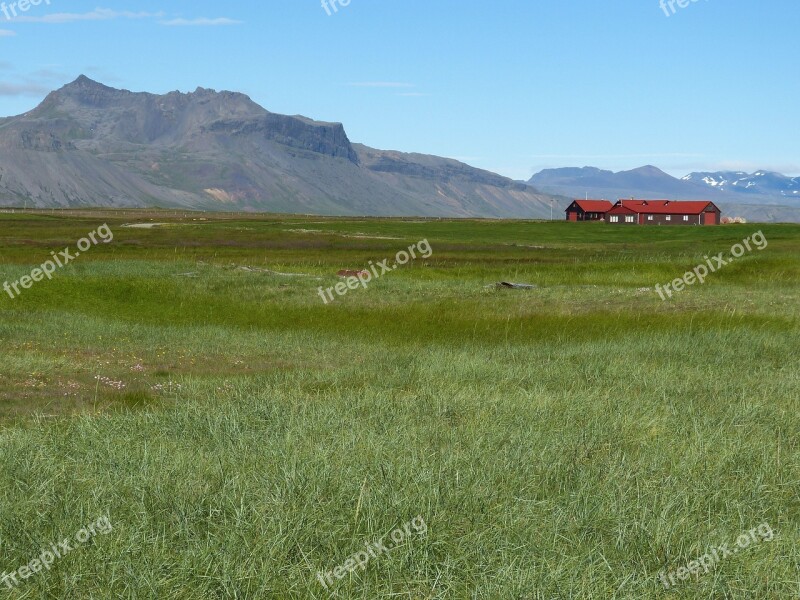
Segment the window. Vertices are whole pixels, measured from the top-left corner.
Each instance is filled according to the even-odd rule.
[[[684,215],[683,217],[683,221],[689,221],[689,217],[688,215]]]
[[[654,217],[653,215],[647,215],[647,220],[649,221],[653,221]]]
[[[631,215],[627,215],[624,220],[628,223],[634,223],[635,221],[635,216]]]
[[[672,216],[671,215],[667,215],[666,217],[666,221],[670,221],[672,220]]]
[[[610,216],[609,221],[615,223],[619,222],[619,216],[612,216],[614,215]]]

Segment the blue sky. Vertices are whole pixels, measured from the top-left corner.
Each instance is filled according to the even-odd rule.
[[[800,80],[798,76],[800,4],[795,0],[698,0],[665,12],[656,0],[484,1],[426,0],[354,0],[329,15],[318,0],[163,1],[43,0],[24,11],[5,0],[10,19],[0,11],[0,116],[23,113],[40,102],[48,90],[59,87],[83,73],[105,84],[137,91],[191,91],[198,87],[243,91],[270,111],[344,123],[350,139],[375,147],[448,156],[522,180],[545,167],[589,165],[618,170],[654,164],[678,176],[694,170],[769,169],[800,175]]]

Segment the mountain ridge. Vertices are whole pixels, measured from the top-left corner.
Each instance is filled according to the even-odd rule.
[[[161,95],[113,88],[83,76],[49,94],[38,106],[24,114],[0,120],[0,205],[56,206],[150,206],[341,215],[485,217],[535,218],[549,215],[551,203],[563,201],[518,182],[450,159],[427,155],[379,150],[351,142],[343,125],[270,112],[242,93],[198,88],[193,92],[171,92]]]

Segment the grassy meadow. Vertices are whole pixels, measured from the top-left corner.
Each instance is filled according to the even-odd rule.
[[[16,280],[106,222],[115,235],[15,298],[0,295],[0,574],[10,574],[105,514],[114,530],[94,537],[16,586],[0,582],[0,599],[458,599],[503,600],[699,598],[800,599],[800,225],[638,228],[552,222],[360,219],[140,211],[0,213],[0,282]],[[335,273],[387,259],[426,238],[432,253],[325,305],[317,292],[340,281]],[[760,230],[769,246],[755,250],[664,302],[653,290]],[[428,528],[325,587],[318,577],[417,516]],[[666,588],[659,579],[765,523],[775,533]],[[531,290],[499,289],[500,280],[537,285]]]

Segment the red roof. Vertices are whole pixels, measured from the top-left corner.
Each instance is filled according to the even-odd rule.
[[[607,210],[608,214],[613,214],[630,213],[637,214],[638,211],[626,206],[618,204],[608,211]]]
[[[681,201],[659,200],[637,200],[620,200],[615,207],[622,207],[633,211],[637,213],[656,214],[677,214],[682,215],[687,214],[694,215],[698,215],[704,212],[712,203],[708,201]]]
[[[611,209],[613,205],[609,200],[575,200],[574,204],[576,204],[585,212],[600,212],[604,213]]]

